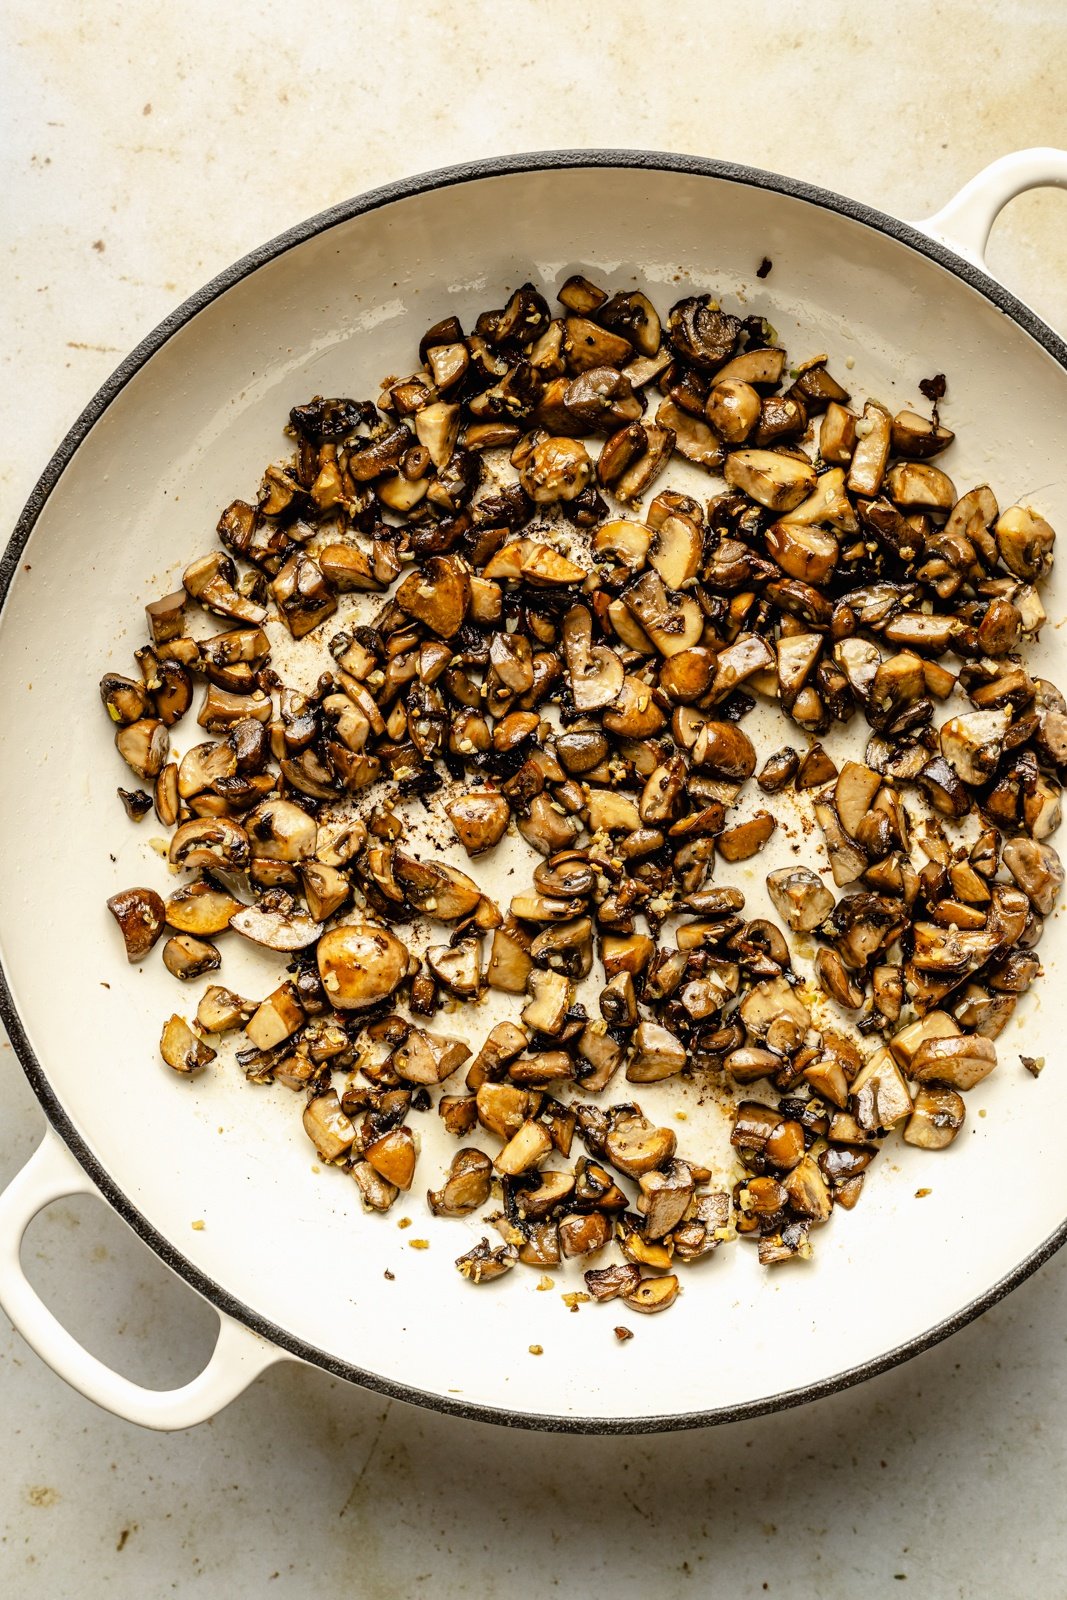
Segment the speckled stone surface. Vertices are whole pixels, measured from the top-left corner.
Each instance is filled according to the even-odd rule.
[[[1067,143],[1062,73],[1067,27],[1056,0],[976,8],[933,0],[866,8],[753,0],[745,7],[492,0],[365,7],[188,0],[177,8],[7,0],[2,43],[0,230],[6,261],[0,316],[0,525],[9,528],[64,429],[117,361],[174,304],[242,252],[324,205],[396,176],[491,152],[594,144],[688,150],[791,172],[912,218],[929,214],[984,163],[1015,147]],[[166,1595],[436,1597],[589,1593],[842,1600],[893,1594],[1012,1600],[1065,1592],[1067,1532],[1060,1509],[1067,1456],[1067,1257],[1061,1256],[975,1326],[906,1367],[820,1405],[710,1432],[639,1441],[541,1437],[453,1421],[383,1401],[291,1365],[274,1370],[214,1422],[184,1436],[156,1437],[115,1421],[72,1393],[0,1325],[0,1591],[15,1600]],[[93,1349],[135,1378],[161,1386],[191,1377],[210,1348],[215,1320],[100,1204],[54,1205],[30,1230],[25,1260],[39,1289]],[[990,266],[1062,331],[1067,329],[1067,195],[1044,193],[1015,202],[994,232]],[[0,1184],[12,1176],[40,1139],[41,1118],[6,1042],[0,1056]]]

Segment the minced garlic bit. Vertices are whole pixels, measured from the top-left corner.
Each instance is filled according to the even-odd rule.
[[[204,1231],[206,1226],[205,1220],[200,1219],[192,1221],[191,1226],[194,1231]]]
[[[542,1292],[549,1291],[555,1287],[555,1281],[550,1277],[543,1274],[536,1286],[537,1291]]]
[[[539,1344],[531,1344],[528,1348],[530,1355],[539,1356],[543,1354],[543,1347]]]
[[[417,1250],[425,1250],[429,1248],[429,1241],[421,1238],[416,1238],[408,1241],[410,1247]]]

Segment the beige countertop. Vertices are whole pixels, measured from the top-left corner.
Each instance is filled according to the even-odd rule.
[[[217,4],[87,6],[8,0],[2,46],[2,231],[7,263],[2,306],[0,525],[9,529],[60,436],[119,359],[174,305],[241,253],[326,205],[391,178],[487,153],[596,144],[691,151],[792,173],[910,218],[928,215],[985,163],[1016,147],[1067,143],[1062,77],[1067,25],[1053,0],[978,10],[964,3],[891,3],[879,9],[756,0],[744,7],[467,0],[465,5]],[[1067,1537],[1059,1506],[1067,1452],[1067,1258],[1059,1257],[976,1325],[904,1367],[818,1405],[708,1432],[635,1440],[527,1435],[425,1414],[291,1366],[275,1369],[212,1423],[184,1436],[152,1436],[107,1417],[55,1379],[0,1319],[4,1471],[0,1478],[0,1590],[13,1597],[193,1595],[532,1596],[565,1591],[841,1600],[893,1594],[1011,1600],[1063,1592]],[[93,1349],[141,1381],[170,1384],[195,1374],[213,1340],[214,1319],[102,1206],[88,1201],[54,1206],[31,1229],[25,1260],[43,1293]],[[1067,330],[1067,194],[1041,193],[1015,202],[995,228],[991,268],[1061,330]],[[43,1120],[6,1042],[0,1058],[0,1184],[12,1176],[38,1142]]]

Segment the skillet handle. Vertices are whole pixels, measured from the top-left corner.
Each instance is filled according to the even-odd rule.
[[[1067,151],[1049,147],[1038,147],[1012,153],[993,162],[974,177],[935,215],[914,225],[986,271],[985,252],[994,222],[1005,205],[1020,194],[1036,188],[1049,187],[1067,188]]]
[[[172,1391],[155,1391],[141,1386],[116,1373],[81,1346],[40,1299],[21,1269],[20,1250],[25,1231],[37,1213],[55,1200],[83,1193],[97,1195],[94,1185],[59,1138],[48,1128],[42,1144],[0,1197],[0,1303],[21,1336],[54,1371],[79,1392],[114,1415],[142,1426],[165,1431],[184,1429],[208,1419],[235,1399],[267,1366],[284,1358],[284,1353],[222,1312],[217,1343],[204,1370],[188,1384]]]

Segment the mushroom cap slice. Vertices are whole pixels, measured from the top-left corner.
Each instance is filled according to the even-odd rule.
[[[799,505],[814,489],[817,479],[816,471],[809,462],[771,450],[743,449],[729,455],[724,466],[724,477],[729,487],[741,489],[760,504],[774,511],[790,511]]]
[[[244,907],[231,918],[228,925],[249,940],[275,950],[287,952],[302,949],[315,942],[321,931],[321,924],[294,908],[270,907],[261,904]]]
[[[382,927],[352,923],[330,929],[318,940],[317,959],[320,976],[333,1007],[344,1010],[358,1010],[374,1005],[392,995],[409,972],[410,958],[407,948],[394,934]],[[314,938],[320,931],[316,924]]]

